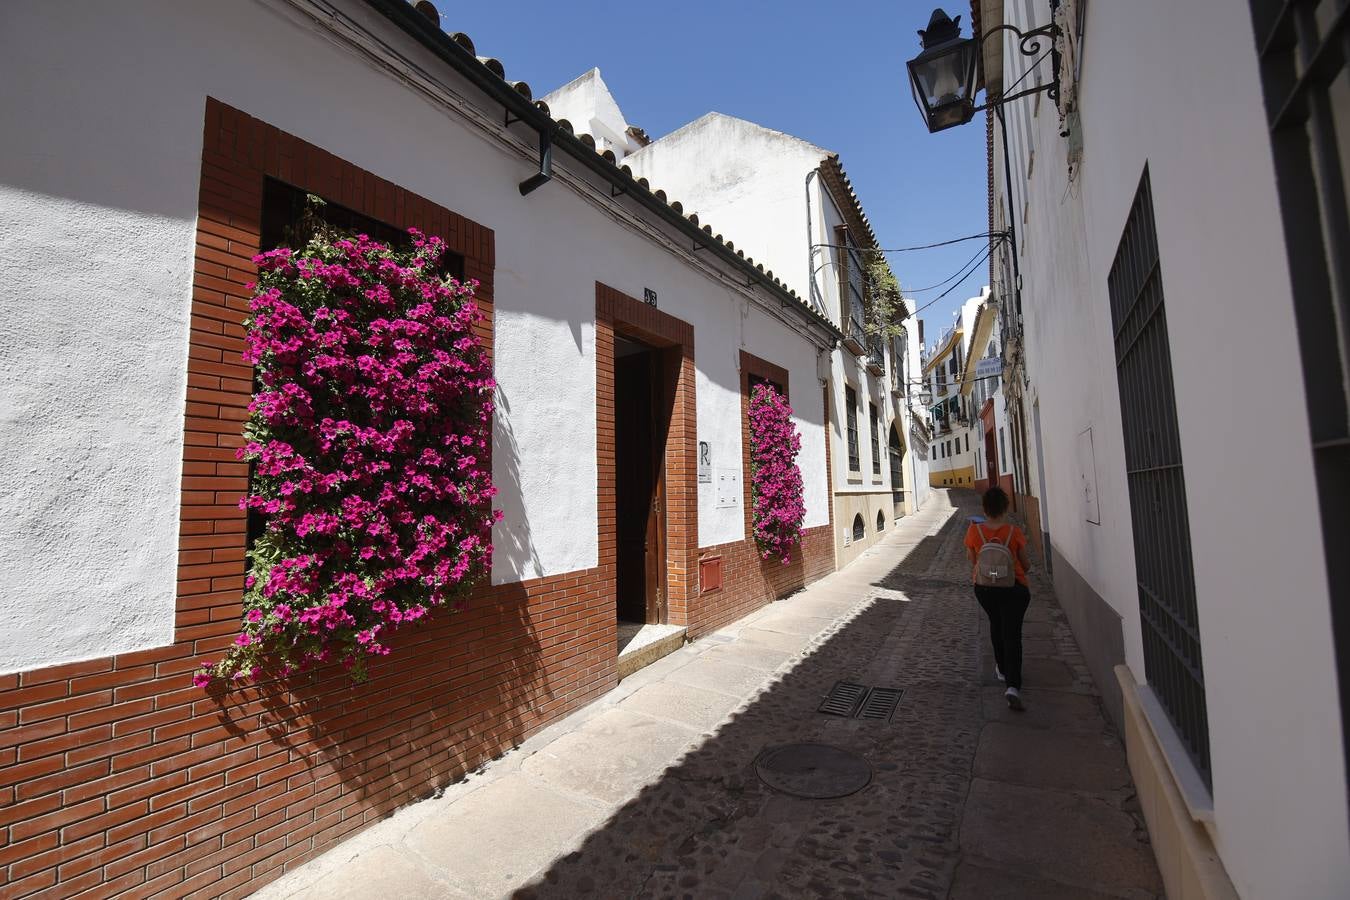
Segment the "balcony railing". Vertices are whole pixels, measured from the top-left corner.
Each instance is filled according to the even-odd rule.
[[[865,320],[865,310],[861,299],[853,292],[849,290],[849,315],[844,328],[846,346],[855,354],[861,355],[866,351],[867,339],[864,326]]]
[[[875,375],[883,375],[885,370],[885,362],[884,345],[879,335],[872,335],[867,338],[867,366],[870,372]]]

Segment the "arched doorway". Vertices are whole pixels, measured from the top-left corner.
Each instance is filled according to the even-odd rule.
[[[905,514],[904,501],[903,461],[904,453],[904,446],[897,428],[895,422],[892,422],[889,437],[889,458],[894,514],[897,518]]]

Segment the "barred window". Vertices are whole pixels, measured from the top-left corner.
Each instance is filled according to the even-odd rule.
[[[1108,279],[1132,521],[1146,678],[1175,727],[1202,777],[1210,784],[1209,735],[1184,473],[1168,332],[1149,174],[1145,167]]]
[[[857,425],[858,403],[856,390],[850,386],[846,386],[846,423],[848,444],[849,470],[853,472],[860,472],[860,456]]]

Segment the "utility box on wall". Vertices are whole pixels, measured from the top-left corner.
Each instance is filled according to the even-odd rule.
[[[699,559],[699,584],[701,594],[719,590],[723,587],[723,572],[721,555]]]
[[[740,469],[731,468],[717,468],[716,473],[716,508],[733,508],[740,505],[742,494]]]

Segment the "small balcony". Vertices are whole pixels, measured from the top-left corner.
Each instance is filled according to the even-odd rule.
[[[885,361],[883,344],[879,336],[874,335],[867,337],[867,353],[866,364],[869,371],[874,375],[881,376],[885,371]]]
[[[849,316],[844,323],[843,329],[845,337],[844,343],[854,354],[860,356],[867,352],[867,344],[868,340],[864,329],[865,315],[864,308],[861,300],[850,292]]]

